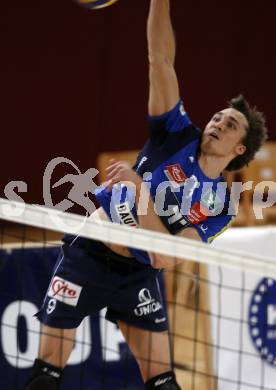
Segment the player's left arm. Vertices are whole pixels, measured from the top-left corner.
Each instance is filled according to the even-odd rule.
[[[178,258],[174,256],[170,256],[159,254],[154,253],[150,253],[151,263],[152,261],[152,267],[157,268],[169,268],[181,263],[189,259]],[[194,240],[197,241],[202,241],[201,237],[200,236],[197,232],[195,228],[190,227],[184,229],[177,234],[176,235],[176,236]],[[155,217],[161,222],[159,218],[155,213]],[[166,232],[163,232],[169,234],[170,234],[168,230],[165,228]],[[145,230],[150,228],[144,226]]]

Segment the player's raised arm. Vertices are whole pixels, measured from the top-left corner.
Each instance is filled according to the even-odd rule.
[[[151,0],[147,28],[149,66],[150,89],[149,94],[149,115],[154,116],[160,115],[167,112],[175,106],[179,99],[179,90],[178,83],[174,67],[175,57],[175,40],[170,15],[170,0]]]

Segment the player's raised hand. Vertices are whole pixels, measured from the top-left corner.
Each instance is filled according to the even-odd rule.
[[[117,161],[113,159],[114,160],[110,160],[110,165],[106,168],[107,174],[107,188],[110,192],[111,190],[113,185],[117,183],[121,182],[125,183],[129,185],[134,185],[135,187],[141,183],[142,181],[139,175],[134,171],[129,163],[125,161]]]

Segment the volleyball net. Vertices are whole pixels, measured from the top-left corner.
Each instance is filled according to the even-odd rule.
[[[0,389],[12,390],[21,389],[39,349],[40,324],[33,316],[41,304],[49,283],[59,251],[61,237],[64,232],[80,235],[87,238],[130,247],[183,259],[183,263],[165,271],[162,283],[167,303],[172,343],[173,361],[179,383],[185,389],[229,390],[240,389],[244,390],[257,389],[272,390],[276,381],[276,289],[273,282],[276,277],[276,264],[273,250],[276,234],[273,230],[261,230],[252,232],[253,236],[245,240],[244,245],[236,245],[248,230],[231,229],[231,234],[225,233],[228,238],[217,245],[208,245],[190,240],[141,229],[137,229],[101,221],[96,222],[78,215],[47,208],[0,199],[1,236],[0,259],[1,330],[0,361],[1,369],[7,374],[0,379]],[[74,348],[65,371],[62,389],[127,390],[137,390],[143,387],[137,366],[118,328],[105,320],[103,311],[98,315],[86,318],[78,329]]]

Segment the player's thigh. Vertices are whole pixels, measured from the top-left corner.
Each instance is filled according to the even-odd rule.
[[[171,370],[171,359],[169,335],[167,331],[157,332],[137,328],[129,325],[122,321],[118,321],[118,324],[128,344],[130,349],[139,365],[140,370],[144,380],[145,381],[164,372]]]
[[[40,344],[39,357],[40,359],[58,367],[64,367],[70,355],[74,345],[76,332],[76,329],[65,329],[53,328],[42,324],[41,333]]]
[[[36,316],[43,324],[51,328],[64,329],[73,329],[77,328],[86,316],[94,314],[98,312],[107,305],[116,290],[116,281],[110,271],[107,261],[94,255],[90,255],[87,251],[82,248],[77,246],[63,245],[63,248],[60,260],[55,270],[41,307]]]

